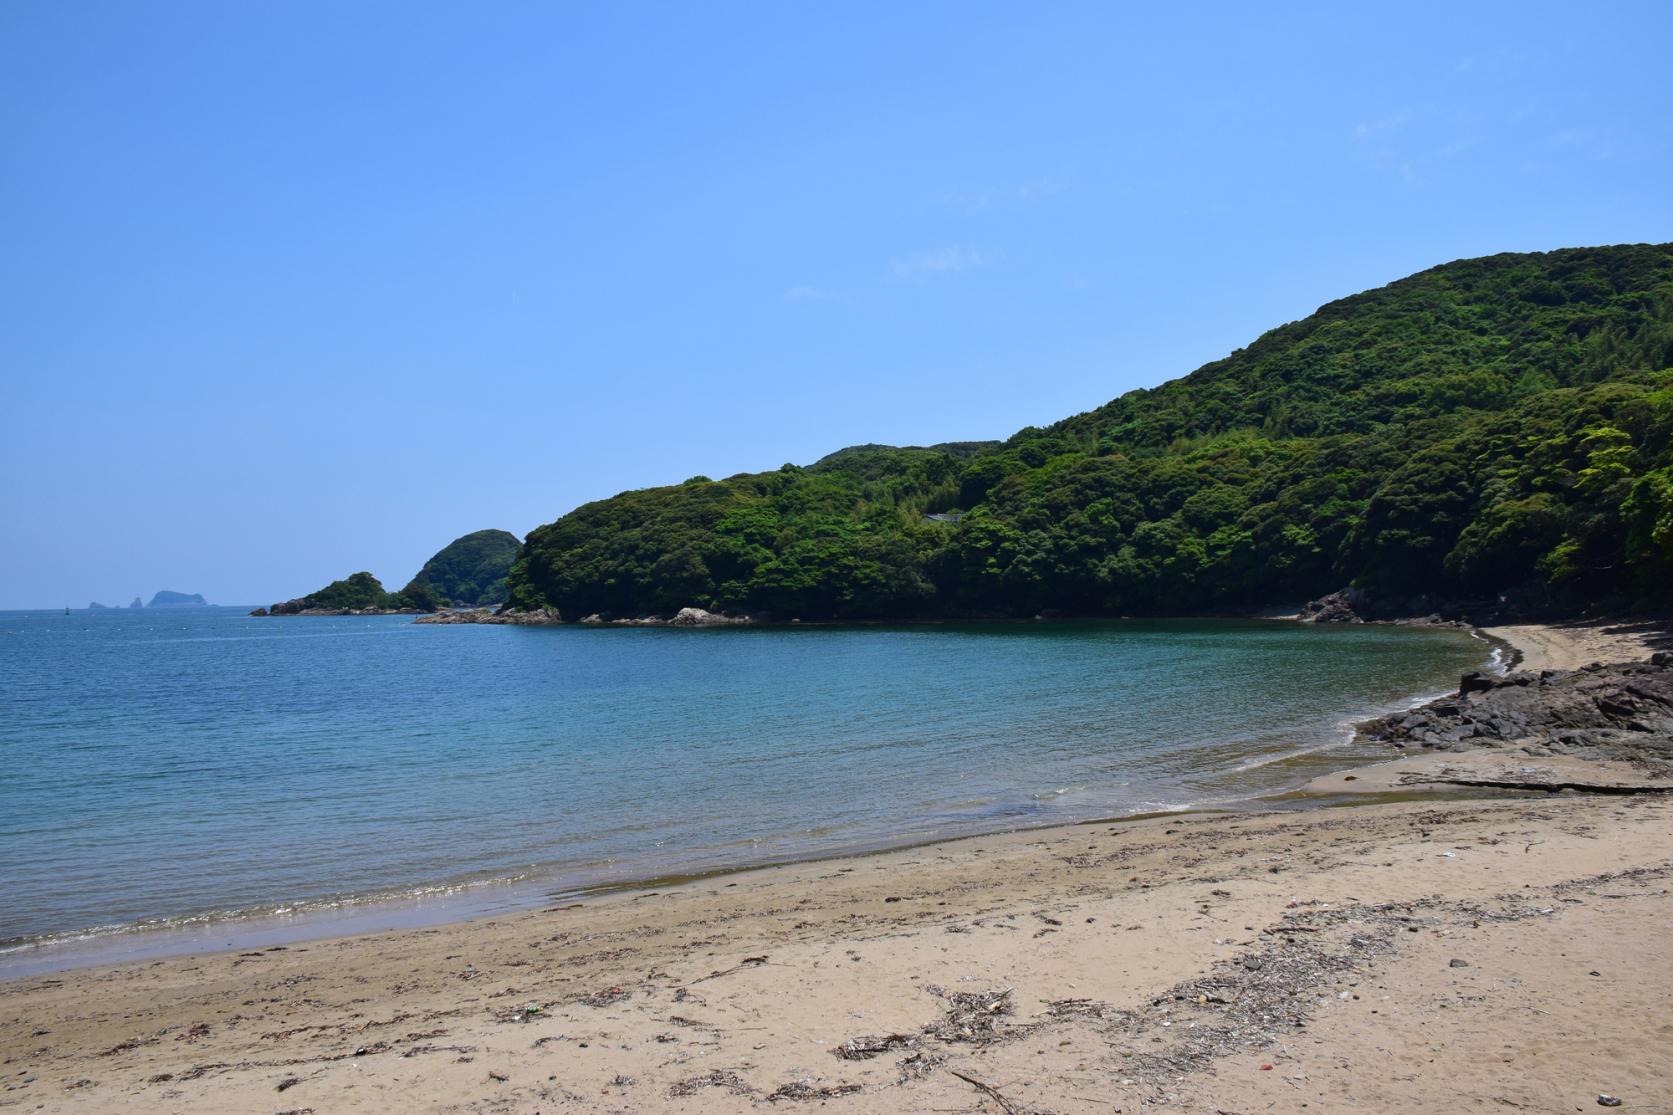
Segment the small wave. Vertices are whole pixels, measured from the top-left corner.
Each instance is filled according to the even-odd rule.
[[[1249,759],[1228,769],[1227,774],[1240,774],[1276,764],[1324,752],[1348,747],[1355,741],[1361,724],[1368,720],[1410,711],[1451,694],[1450,690],[1420,693],[1397,701],[1370,707],[1334,723],[1327,737],[1315,743]],[[1495,647],[1490,662],[1499,656],[1501,648]]]
[[[491,887],[514,885],[530,878],[525,873],[360,894],[337,895],[313,900],[203,912],[100,925],[62,932],[0,940],[0,957],[8,957],[36,951],[139,934],[189,932],[213,926],[257,923],[266,920],[300,919],[399,903],[419,903],[429,900],[450,898]]]
[[[1071,794],[1089,789],[1091,784],[1085,783],[1075,783],[1054,789],[1037,792],[1031,795],[1031,800],[1038,802],[1050,801]]]
[[[1252,758],[1229,769],[1229,774],[1240,774],[1295,759],[1346,746],[1352,739],[1353,731],[1350,727],[1348,738],[1328,740],[1311,746],[1297,748],[1274,754]]]
[[[1204,802],[1166,802],[1150,800],[1145,800],[1130,805],[1126,811],[1127,815],[1134,816],[1188,812],[1201,806]]]
[[[1484,641],[1490,641],[1492,645],[1485,667],[1488,672],[1502,676],[1510,670],[1510,657],[1505,644],[1496,639],[1492,639],[1474,628],[1468,632],[1472,638]]]

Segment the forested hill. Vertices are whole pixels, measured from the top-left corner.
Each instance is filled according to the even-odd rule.
[[[1534,602],[1673,598],[1673,245],[1635,245],[1496,256],[1451,263],[1334,303],[1174,382],[1127,394],[1095,410],[994,443],[844,449],[808,466],[631,492],[587,505],[531,533],[510,575],[512,608],[555,607],[565,615],[667,613],[684,606],[769,612],[785,618],[877,618],[943,615],[1188,613],[1312,597],[1353,582],[1380,594],[1477,598],[1509,593]]]
[[[474,532],[456,539],[430,558],[402,592],[411,597],[424,597],[426,589],[441,600],[457,605],[500,605],[506,600],[506,575],[521,546],[516,535],[503,530],[489,529]]]

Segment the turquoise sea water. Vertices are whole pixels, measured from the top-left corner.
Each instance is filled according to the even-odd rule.
[[[232,608],[164,612],[0,613],[0,966],[68,940],[223,917],[296,916],[370,899],[468,893],[532,900],[600,884],[913,842],[935,837],[1231,800],[1273,790],[1362,758],[1344,745],[1350,720],[1451,687],[1460,671],[1482,665],[1491,648],[1461,631],[1229,621],[1136,621],[1001,625],[700,630],[414,626],[407,617],[251,618]]]

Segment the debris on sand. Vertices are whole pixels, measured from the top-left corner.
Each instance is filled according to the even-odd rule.
[[[835,1055],[844,1060],[863,1060],[894,1050],[911,1048],[918,1040],[918,1036],[898,1033],[883,1035],[872,1035],[853,1037],[842,1042],[834,1051]]]
[[[694,984],[723,977],[744,969],[764,965],[768,962],[768,956],[752,956],[743,958],[738,964],[726,969],[711,971],[709,975],[690,981]]]
[[[862,1089],[858,1084],[845,1083],[826,1086],[816,1086],[805,1080],[798,1080],[781,1086],[766,1097],[770,1103],[785,1100],[803,1101],[832,1098],[857,1093]]]
[[[1023,1107],[1010,1100],[995,1087],[957,1070],[948,1070],[952,1075],[964,1081],[994,1101],[1008,1115],[1032,1115],[1032,1109]]]
[[[496,1022],[505,1023],[526,1023],[543,1015],[544,1009],[542,1004],[532,1001],[524,1005],[496,1013],[494,1017]]]
[[[705,1074],[676,1083],[669,1090],[670,1096],[676,1098],[689,1097],[706,1088],[719,1088],[741,1096],[753,1095],[755,1090],[734,1073],[728,1070],[717,1069]]]
[[[899,1065],[899,1083],[903,1084],[926,1077],[944,1062],[945,1058],[940,1054],[926,1050],[919,1050],[902,1059]]]
[[[1012,988],[987,992],[947,992],[931,984],[926,990],[945,999],[949,1006],[943,1018],[925,1030],[926,1034],[947,1042],[986,1044],[1001,1037],[999,1026],[1001,1018],[1012,1013]]]
[[[580,996],[575,1000],[585,1005],[597,1008],[603,1008],[631,997],[631,992],[619,986],[613,986],[600,991]]]
[[[864,1060],[887,1052],[914,1048],[922,1039],[933,1038],[943,1042],[984,1045],[1005,1036],[1000,1029],[1000,1020],[1012,1012],[1012,989],[970,992],[948,992],[934,984],[924,989],[947,1002],[947,1009],[941,1018],[912,1033],[896,1033],[852,1037],[842,1042],[833,1052],[840,1058],[847,1060]]]

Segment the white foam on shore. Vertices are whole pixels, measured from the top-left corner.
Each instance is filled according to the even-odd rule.
[[[1368,720],[1411,711],[1452,694],[1452,689],[1418,694],[1390,704],[1376,706],[1337,722],[1333,727],[1332,737],[1319,743],[1249,760],[1230,769],[1227,773],[1239,774],[1271,765],[1351,745],[1357,736],[1360,724]],[[1509,671],[1508,655],[1503,644],[1471,628],[1470,637],[1490,642],[1492,646],[1484,667],[1486,671],[1502,676]]]
[[[112,952],[124,951],[123,941],[138,938],[175,938],[225,932],[240,938],[253,931],[278,932],[288,926],[310,926],[350,919],[361,914],[388,914],[436,902],[451,903],[487,889],[509,887],[529,880],[528,873],[420,886],[405,889],[357,895],[343,895],[250,908],[218,910],[193,914],[100,925],[75,930],[0,941],[0,978],[5,978],[13,963],[29,955],[108,943]]]

